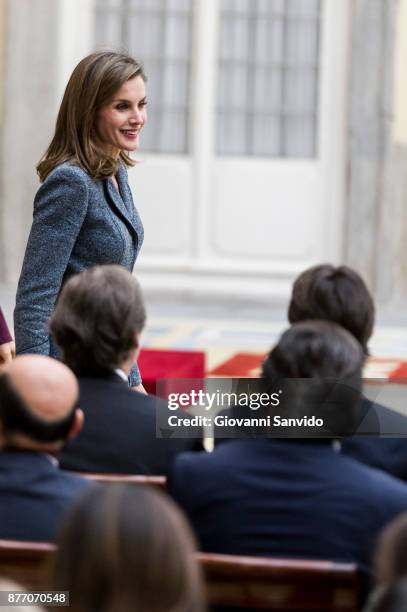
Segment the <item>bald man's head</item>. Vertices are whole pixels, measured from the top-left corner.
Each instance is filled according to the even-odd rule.
[[[78,397],[78,382],[70,369],[61,363],[48,357],[32,354],[19,356],[3,370],[0,376],[0,421],[2,432],[2,444],[23,447],[30,447],[37,448],[40,444],[50,447],[55,443],[64,441],[77,427],[76,405]],[[34,446],[29,442],[35,442]]]

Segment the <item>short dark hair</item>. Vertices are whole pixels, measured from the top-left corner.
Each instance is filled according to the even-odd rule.
[[[54,572],[54,587],[58,590],[70,590],[70,604],[72,612],[87,612],[91,610],[120,610],[124,612],[135,610],[162,612],[173,610],[181,612],[203,612],[204,608],[201,571],[194,555],[196,548],[195,539],[183,514],[170,498],[148,487],[127,485],[93,486],[78,502],[65,522],[59,537]]]
[[[348,331],[334,323],[316,320],[294,324],[283,334],[277,346],[273,348],[263,364],[262,379],[263,388],[267,393],[278,392],[281,396],[280,410],[289,412],[292,417],[313,417],[322,419],[325,428],[314,431],[299,428],[296,433],[297,437],[307,437],[312,436],[333,438],[354,434],[365,415],[364,403],[360,402],[361,392],[361,373],[365,355],[359,343]],[[289,431],[286,435],[291,436],[294,432]]]
[[[364,360],[364,356],[361,346],[350,333],[340,326],[334,323],[316,320],[294,324],[282,335],[277,345],[270,352],[263,364],[263,377],[272,379],[279,378],[348,379],[361,373]]]
[[[346,266],[335,267],[329,264],[323,264],[305,270],[294,282],[288,313],[290,324],[306,320],[320,319],[332,321],[337,323],[346,329],[358,340],[366,354],[368,353],[367,344],[373,330],[375,310],[372,297],[364,281],[357,272]]]
[[[10,377],[7,373],[0,374],[0,420],[3,434],[6,442],[5,446],[12,445],[12,436],[15,434],[22,434],[27,436],[33,440],[43,443],[49,443],[66,440],[70,431],[75,415],[76,401],[66,416],[57,419],[49,420],[43,418],[33,413],[18,391],[15,387]]]
[[[126,358],[135,345],[135,334],[139,334],[145,325],[146,313],[140,287],[137,281],[126,269],[116,265],[96,266],[70,278],[63,287],[50,322],[50,330],[56,342],[62,350],[65,363],[77,374],[105,374],[117,368]]]

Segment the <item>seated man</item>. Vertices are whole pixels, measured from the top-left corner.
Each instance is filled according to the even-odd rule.
[[[337,452],[330,438],[253,439],[229,440],[221,444],[210,454],[183,454],[177,457],[168,483],[170,492],[188,515],[203,550],[220,553],[323,559],[358,563],[363,570],[369,569],[372,548],[377,534],[386,523],[407,508],[407,485],[379,470],[373,469]],[[263,366],[264,384],[280,379],[315,379],[314,393],[330,379],[352,382],[355,387],[359,386],[364,355],[360,346],[350,334],[338,325],[322,321],[313,321],[294,325],[283,334],[276,348],[272,350]],[[284,415],[284,407],[269,408],[271,415]],[[290,397],[299,408],[304,397],[296,397],[292,389]],[[354,410],[346,410],[350,423],[354,422]],[[359,399],[356,393],[353,407],[359,413]]]
[[[42,541],[52,540],[63,515],[78,495],[90,484],[85,480],[59,470],[55,456],[68,437],[74,437],[81,427],[83,415],[76,407],[78,388],[76,378],[66,366],[48,357],[36,355],[24,355],[18,357],[3,369],[0,380],[0,538],[7,539]]]
[[[367,344],[372,333],[374,324],[374,306],[372,298],[362,278],[353,270],[345,266],[336,267],[327,264],[313,267],[303,272],[295,281],[289,306],[288,316],[290,323],[316,319],[323,319],[338,323],[350,332],[358,341],[367,355],[368,352]],[[370,434],[374,436],[397,434],[407,436],[407,418],[399,413],[379,404],[370,402],[368,411],[366,399],[364,399],[366,416],[358,431],[365,436],[344,439],[341,451],[373,467],[377,467],[399,478],[407,481],[407,439],[393,437],[365,437]]]
[[[167,474],[176,453],[194,448],[202,449],[202,445],[191,430],[189,438],[175,439],[170,436],[161,438],[156,436],[156,419],[169,412],[166,404],[157,398],[129,389],[127,377],[138,356],[140,336],[146,317],[144,305],[139,285],[129,272],[119,266],[100,266],[88,270],[69,279],[62,291],[51,320],[50,328],[54,339],[61,349],[64,361],[78,376],[80,388],[80,405],[85,414],[85,423],[80,435],[66,445],[60,456],[61,466],[65,469],[78,471],[141,474]],[[202,432],[194,430],[196,436]]]

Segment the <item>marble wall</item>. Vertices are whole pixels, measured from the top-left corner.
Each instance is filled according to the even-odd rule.
[[[352,30],[350,50],[349,83],[347,193],[344,258],[347,263],[360,271],[374,292],[377,300],[385,309],[401,309],[406,305],[407,293],[407,244],[406,183],[407,157],[404,149],[393,141],[393,100],[394,90],[393,83],[396,28],[400,0],[353,0],[352,5]]]
[[[5,39],[3,45],[4,66],[3,101],[3,113],[0,149],[1,153],[0,184],[0,266],[1,282],[13,282],[18,278],[32,215],[33,196],[39,185],[35,167],[49,141],[56,110],[57,58],[58,25],[57,12],[60,7],[56,0],[5,0],[4,23]]]

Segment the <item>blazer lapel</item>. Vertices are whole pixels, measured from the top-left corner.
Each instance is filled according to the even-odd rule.
[[[132,201],[129,202],[129,198],[127,192],[125,182],[118,177],[118,182],[120,194],[110,179],[106,179],[106,190],[110,200],[118,215],[129,228],[132,233],[138,238],[137,226],[135,220],[134,207]]]
[[[134,205],[131,194],[130,189],[128,185],[127,178],[127,173],[122,164],[120,163],[116,177],[118,184],[120,192],[119,196],[122,202],[131,218],[134,213]]]

